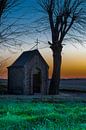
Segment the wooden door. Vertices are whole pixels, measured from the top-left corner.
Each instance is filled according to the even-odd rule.
[[[37,93],[41,93],[41,74],[39,73],[35,74],[33,74],[33,94]]]

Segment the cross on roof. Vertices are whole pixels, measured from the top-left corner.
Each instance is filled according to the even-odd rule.
[[[35,44],[36,42],[36,48],[38,51],[38,44],[40,43],[37,37]]]

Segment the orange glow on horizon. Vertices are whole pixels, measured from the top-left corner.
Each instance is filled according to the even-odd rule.
[[[61,73],[61,78],[86,78],[86,59],[85,61],[86,57],[86,54],[82,55],[82,53],[75,53],[71,51],[69,52],[67,51],[66,53],[62,54],[62,58]],[[49,70],[49,78],[51,78],[52,74],[53,63],[52,56],[52,51],[51,53],[50,49],[46,55],[45,49],[44,51],[42,51],[43,56],[46,60],[49,65],[50,69]]]
[[[86,78],[86,54],[85,50],[83,53],[85,54],[79,53],[75,53],[74,51],[70,51],[68,52],[69,51],[65,52],[66,53],[62,54],[62,59],[61,74],[61,78]],[[41,52],[41,53],[44,58],[48,64],[49,66],[49,78],[51,78],[52,74],[53,62],[52,57],[52,53],[50,49],[44,49],[39,51]],[[6,61],[3,62],[2,66],[0,66],[0,78],[7,78],[7,69],[6,67],[12,64],[19,55],[18,53],[17,55],[10,56],[12,57]]]

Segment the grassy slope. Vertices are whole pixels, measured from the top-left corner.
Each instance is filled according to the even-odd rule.
[[[3,130],[86,130],[86,105],[85,103],[75,102],[65,102],[51,103],[47,103],[37,102],[39,103],[33,102],[22,101],[14,100],[6,100],[2,99],[4,100],[0,100],[0,129]]]

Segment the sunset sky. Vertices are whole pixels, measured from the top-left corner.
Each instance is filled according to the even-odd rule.
[[[38,34],[39,33],[29,34],[29,33],[25,36],[21,37],[22,44],[20,49],[17,45],[16,49],[11,49],[16,53],[11,53],[7,48],[2,45],[0,45],[0,78],[7,78],[7,71],[6,67],[13,63],[18,56],[24,51],[26,50],[30,50],[30,48],[36,44],[36,39],[38,38],[40,43],[39,44],[39,50],[41,54],[42,54],[46,61],[49,65],[50,66],[49,73],[49,77],[51,77],[52,71],[52,53],[47,44],[46,45],[47,41],[51,41],[51,37],[50,32],[49,34],[48,32],[49,31]],[[82,46],[78,44],[72,43],[74,44],[72,46],[71,42],[72,41],[68,41],[66,45],[64,47],[62,53],[62,61],[61,74],[61,78],[86,78],[86,45]],[[27,24],[28,22],[28,26],[27,26],[29,29],[29,22],[33,21],[34,18],[34,20],[41,14],[35,15],[34,16],[35,9],[36,3],[34,1],[36,0],[25,0],[25,1],[22,5],[20,10],[10,14],[8,22],[11,20],[11,23],[16,17],[20,17],[22,13],[23,15],[25,12],[25,15],[20,18],[18,22],[20,23]],[[32,6],[33,4],[34,9],[33,11]],[[74,45],[76,45],[76,47],[73,46]],[[32,12],[32,13],[30,12],[31,10]],[[44,42],[44,45],[43,43]]]
[[[61,74],[61,78],[86,78],[86,48],[82,47],[77,48],[77,49],[70,45],[71,46],[65,46],[62,53],[62,61]],[[1,66],[0,67],[0,77],[3,78],[7,78],[7,69],[6,67],[13,63],[20,54],[22,52],[17,52],[13,54],[11,54],[7,52],[5,52],[9,55],[8,56],[4,54],[3,55],[3,59],[4,59]],[[52,63],[52,51],[48,48],[44,48],[46,49],[39,49],[40,52],[45,59],[47,63],[48,63],[50,67],[49,72],[49,79],[51,76],[52,72],[52,68],[53,64]],[[29,46],[26,50],[29,50]],[[8,57],[7,59],[5,58]]]
[[[65,46],[62,53],[62,61],[61,74],[61,78],[86,78],[86,48],[82,47],[78,47],[77,49],[70,45],[71,46]],[[45,50],[42,50],[43,54],[44,52],[45,60],[46,58],[50,66],[50,70],[49,74],[51,75],[52,71],[52,52],[50,50],[46,49],[47,54],[46,56]]]

